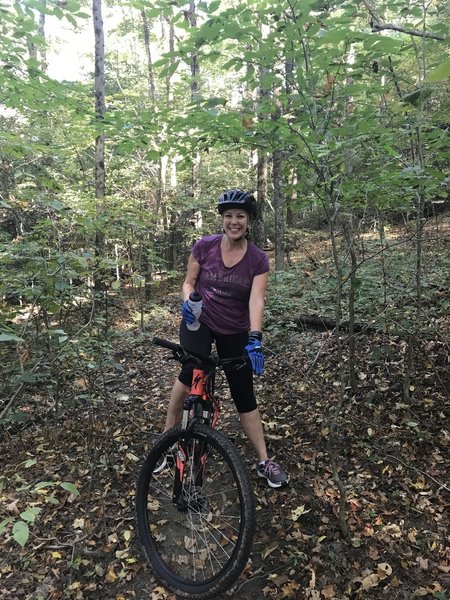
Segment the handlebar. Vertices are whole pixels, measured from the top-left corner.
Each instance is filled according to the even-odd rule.
[[[175,359],[182,363],[194,363],[198,366],[204,368],[206,367],[211,368],[211,367],[215,368],[220,365],[223,367],[235,365],[235,368],[239,369],[250,363],[249,362],[249,358],[245,356],[241,356],[230,358],[220,359],[215,355],[211,355],[207,357],[191,351],[186,350],[183,346],[158,337],[153,337],[152,343],[172,351],[174,360]]]
[[[153,344],[158,345],[173,351],[176,352],[184,352],[184,350],[182,346],[161,338],[155,337],[153,337],[152,342]]]

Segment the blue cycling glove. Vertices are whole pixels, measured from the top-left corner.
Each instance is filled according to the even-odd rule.
[[[249,335],[248,342],[245,348],[246,353],[250,359],[253,371],[257,375],[262,375],[264,371],[264,356],[262,346],[262,336],[261,332],[257,331],[252,331]]]
[[[190,305],[189,304],[189,300],[185,300],[181,307],[181,313],[183,318],[186,323],[190,325],[191,324],[195,321],[195,315],[194,315]]]

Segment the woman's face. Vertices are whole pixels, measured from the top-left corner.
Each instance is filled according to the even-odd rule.
[[[232,208],[223,212],[222,217],[223,228],[226,235],[232,240],[238,240],[244,237],[247,231],[249,223],[248,215],[245,210],[237,208]]]

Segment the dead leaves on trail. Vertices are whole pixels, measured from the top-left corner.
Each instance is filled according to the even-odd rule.
[[[450,487],[448,483],[448,471],[450,467],[449,408],[442,382],[448,380],[448,373],[441,370],[437,387],[429,371],[429,356],[415,366],[418,385],[409,390],[415,401],[409,404],[403,402],[403,389],[393,385],[392,378],[401,380],[398,363],[385,361],[378,366],[373,361],[373,350],[389,343],[391,357],[403,352],[396,340],[375,339],[359,342],[359,388],[355,396],[347,398],[337,425],[336,455],[339,474],[347,493],[346,516],[351,538],[348,543],[342,539],[338,517],[340,495],[331,470],[327,447],[331,429],[330,415],[337,400],[338,383],[336,378],[337,360],[330,344],[313,373],[299,385],[308,361],[296,345],[290,353],[285,339],[281,340],[282,358],[272,357],[268,369],[270,386],[261,385],[258,391],[269,445],[276,458],[291,473],[290,491],[278,495],[274,506],[268,496],[259,497],[261,514],[260,521],[266,523],[267,546],[261,552],[265,568],[270,574],[263,589],[264,597],[273,600],[285,597],[300,600],[308,598],[346,600],[391,598],[448,597],[450,593],[450,521]],[[324,347],[325,334],[317,333],[316,347]],[[447,363],[444,357],[435,356],[436,363]],[[264,535],[259,541],[264,548]]]
[[[332,345],[324,345],[326,333],[308,333],[308,344],[327,348],[313,372],[305,379],[306,358],[298,348],[286,349],[285,340],[267,337],[272,348],[280,351],[269,358],[266,376],[256,381],[258,399],[266,431],[269,453],[290,473],[290,487],[272,491],[256,475],[252,449],[239,428],[238,417],[224,387],[219,428],[232,437],[252,473],[256,498],[258,530],[250,562],[230,593],[216,599],[225,600],[230,597],[258,600],[379,600],[448,597],[450,585],[449,510],[450,439],[448,405],[441,388],[425,375],[412,393],[415,401],[408,406],[402,399],[402,391],[393,385],[399,366],[384,361],[377,366],[369,360],[374,346],[389,345],[386,339],[369,340],[359,346],[359,392],[345,404],[338,426],[337,458],[339,474],[347,490],[346,514],[351,540],[343,540],[338,519],[339,492],[334,479],[327,450],[330,434],[330,413],[337,400],[336,358]],[[118,352],[117,361],[123,365],[123,375],[111,374],[115,387],[87,403],[84,399],[57,424],[48,418],[44,427],[37,425],[2,441],[0,493],[0,596],[10,599],[80,600],[175,600],[174,594],[156,581],[140,552],[134,529],[134,488],[139,465],[156,432],[162,430],[169,392],[177,366],[166,361],[164,354],[149,346],[149,340],[133,336]],[[29,540],[22,549],[12,537],[13,524],[29,507],[42,509],[29,524]],[[79,489],[78,497],[60,485],[65,481]],[[394,339],[389,341],[392,357],[401,352]],[[33,493],[40,481],[50,483]]]

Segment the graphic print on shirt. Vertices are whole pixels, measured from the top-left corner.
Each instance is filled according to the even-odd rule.
[[[238,275],[212,272],[205,272],[202,278],[202,282],[205,287],[209,286],[212,292],[220,296],[229,297],[233,297],[232,287],[234,286],[243,288],[249,290],[251,286],[251,279],[248,277],[243,277]]]

